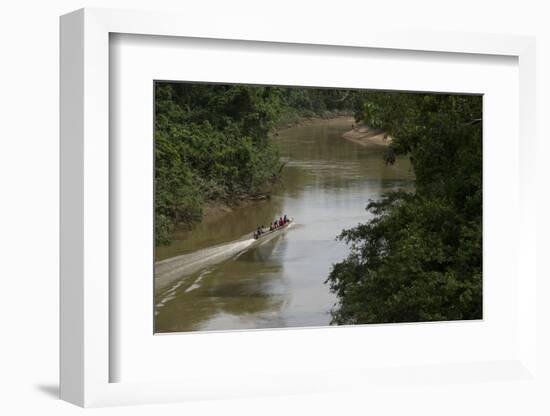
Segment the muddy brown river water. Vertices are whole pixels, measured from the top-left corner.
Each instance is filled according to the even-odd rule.
[[[176,240],[169,246],[156,248],[157,273],[166,276],[156,282],[155,332],[170,332],[319,326],[330,324],[330,309],[337,300],[325,283],[332,264],[345,258],[349,251],[345,243],[335,239],[342,230],[368,220],[371,215],[364,209],[369,199],[377,199],[385,192],[398,189],[414,189],[414,177],[408,159],[400,158],[393,166],[386,166],[383,160],[384,146],[363,146],[343,139],[341,134],[350,129],[353,120],[348,117],[325,121],[319,121],[285,130],[272,139],[279,147],[282,160],[286,161],[281,182],[269,200],[257,201],[212,221],[200,224],[190,232],[175,233]],[[266,224],[283,214],[296,218],[294,224],[281,235],[261,245],[254,244],[251,234],[258,225]]]

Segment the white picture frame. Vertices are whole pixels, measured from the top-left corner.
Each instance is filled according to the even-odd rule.
[[[230,23],[208,27],[185,16],[171,14],[100,9],[83,9],[61,17],[61,335],[61,398],[81,406],[98,406],[191,400],[199,398],[238,397],[270,394],[322,392],[387,384],[406,385],[416,379],[433,388],[433,383],[466,382],[478,385],[487,378],[512,383],[537,383],[537,369],[535,235],[534,165],[536,113],[535,40],[529,37],[461,33],[401,32],[370,29],[327,35],[322,31],[311,30],[304,34],[266,25],[261,28],[241,26],[237,35]],[[505,359],[464,363],[442,362],[438,364],[418,362],[414,368],[402,367],[333,368],[321,379],[316,371],[294,373],[287,368],[263,378],[235,381],[233,376],[222,374],[216,379],[198,374],[176,381],[112,382],[111,368],[119,358],[111,346],[111,311],[115,309],[109,277],[112,271],[113,260],[110,256],[110,172],[113,168],[109,150],[109,102],[110,84],[109,61],[109,36],[116,34],[147,35],[254,42],[276,42],[284,49],[286,45],[330,45],[337,48],[361,48],[431,52],[447,54],[494,55],[517,58],[519,71],[519,179],[518,209],[520,214],[517,243],[518,269],[521,273],[517,295],[517,349]],[[288,340],[317,336],[312,332],[286,331]]]

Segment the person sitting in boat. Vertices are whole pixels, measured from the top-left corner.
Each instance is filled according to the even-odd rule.
[[[260,237],[260,236],[263,232],[262,228],[260,227],[258,227],[254,234],[254,238],[256,239]]]
[[[286,214],[285,214],[283,218],[285,224],[289,222],[289,220]]]

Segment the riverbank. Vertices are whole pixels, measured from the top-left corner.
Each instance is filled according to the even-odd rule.
[[[384,146],[388,146],[392,141],[391,137],[386,134],[383,130],[379,129],[374,129],[367,126],[363,124],[359,124],[354,126],[351,130],[343,134],[342,137],[353,142],[363,146],[375,145]]]
[[[356,122],[355,121],[353,113],[348,111],[327,111],[320,114],[310,115],[302,115],[294,114],[283,116],[283,117],[273,130],[272,135],[276,135],[280,132],[290,128],[324,122],[328,120],[343,119],[349,119],[350,125]]]
[[[270,199],[270,195],[275,184],[271,184],[263,193],[252,195],[243,196],[233,201],[229,202],[221,200],[215,200],[207,202],[204,207],[203,210],[202,222],[210,222],[215,221],[227,215],[228,214],[245,207],[258,201],[266,200]]]
[[[251,195],[245,195],[230,202],[219,200],[210,201],[206,203],[203,209],[203,213],[202,222],[211,222],[216,221],[225,216],[258,201],[270,199],[271,194],[275,188],[279,185],[279,176],[267,184],[262,193]],[[311,116],[295,116],[291,122],[286,122],[274,128],[270,135],[271,138],[276,138],[280,132],[293,128],[301,126],[312,126],[333,121],[347,121],[351,127],[355,122],[353,115],[349,112],[326,112],[321,115]],[[284,165],[281,165],[281,169],[278,173],[280,174]]]
[[[203,207],[201,220],[191,226],[184,224],[177,224],[171,231],[168,244],[155,246],[155,260],[159,261],[182,254],[187,253],[227,241],[232,238],[237,238],[252,231],[264,220],[259,218],[256,225],[248,227],[242,227],[238,226],[242,221],[243,212],[254,211],[265,205],[272,205],[271,196],[277,189],[280,183],[278,178],[269,182],[261,193],[242,195],[232,200],[217,199],[206,202]],[[229,230],[231,236],[226,238],[222,235]],[[275,215],[280,215],[278,211]]]

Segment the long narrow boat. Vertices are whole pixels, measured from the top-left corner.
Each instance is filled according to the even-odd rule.
[[[287,222],[283,225],[277,227],[272,230],[267,229],[267,230],[262,229],[263,231],[259,236],[255,233],[253,233],[253,235],[254,239],[258,241],[263,241],[268,240],[277,235],[282,233],[282,232],[290,227],[294,222],[294,218],[289,218]]]

